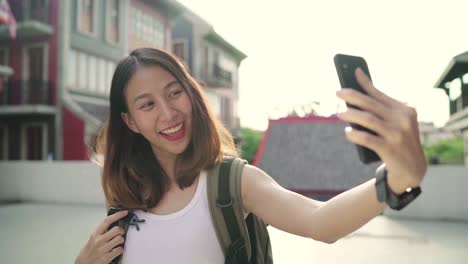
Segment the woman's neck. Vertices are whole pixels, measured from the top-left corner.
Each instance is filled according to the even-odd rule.
[[[176,156],[172,156],[170,157],[168,156],[156,155],[156,157],[161,167],[166,173],[169,178],[170,178],[171,182],[175,182],[175,170]]]

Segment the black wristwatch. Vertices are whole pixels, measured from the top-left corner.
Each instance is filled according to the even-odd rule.
[[[386,202],[391,209],[397,210],[401,210],[414,200],[418,196],[419,196],[421,192],[421,188],[419,187],[412,188],[399,195],[395,194],[389,187],[387,181],[387,171],[384,163],[376,170],[376,180],[375,187],[376,185],[377,198],[379,202]]]

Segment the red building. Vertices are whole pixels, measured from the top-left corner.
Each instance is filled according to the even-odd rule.
[[[0,94],[0,128],[2,159],[24,159],[37,160],[51,158],[55,158],[55,151],[57,144],[54,139],[56,135],[57,103],[57,50],[58,0],[40,1],[30,0],[26,1],[10,0],[10,7],[17,21],[16,38],[12,39],[7,25],[0,26],[0,64],[11,69],[13,73],[3,81],[3,88]]]
[[[143,46],[150,46],[163,49],[171,49],[169,20],[178,14],[180,6],[172,0],[109,0],[103,1],[89,0],[8,0],[17,23],[16,38],[11,38],[8,25],[0,25],[0,76],[7,76],[0,91],[0,160],[16,160],[20,159],[37,160],[53,159],[60,160],[88,160],[88,144],[108,115],[108,97],[112,75],[118,61],[132,49]]]

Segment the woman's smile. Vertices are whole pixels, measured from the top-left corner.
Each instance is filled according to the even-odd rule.
[[[181,123],[171,128],[166,129],[158,133],[162,136],[162,137],[170,141],[176,141],[182,139],[185,135],[186,130],[185,127],[184,123]]]

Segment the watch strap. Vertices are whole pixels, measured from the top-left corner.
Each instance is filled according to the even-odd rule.
[[[386,173],[386,169],[385,164],[383,164],[377,168],[376,173],[376,184],[375,182],[377,196],[377,200],[380,202],[386,202],[387,200],[387,192]]]
[[[388,188],[388,193],[387,202],[389,206],[393,209],[397,210],[401,210],[414,200],[417,196],[419,196],[421,192],[421,188],[419,187],[414,187],[416,188],[412,188],[408,191],[406,191],[400,195],[397,195],[390,190],[390,188]]]
[[[391,189],[388,184],[387,179],[387,172],[385,164],[381,164],[376,171],[376,180],[375,187],[376,185],[377,198],[379,202],[386,202],[391,209],[397,210],[401,210],[414,200],[422,192],[420,187],[410,188],[403,193],[399,195],[395,194]]]

